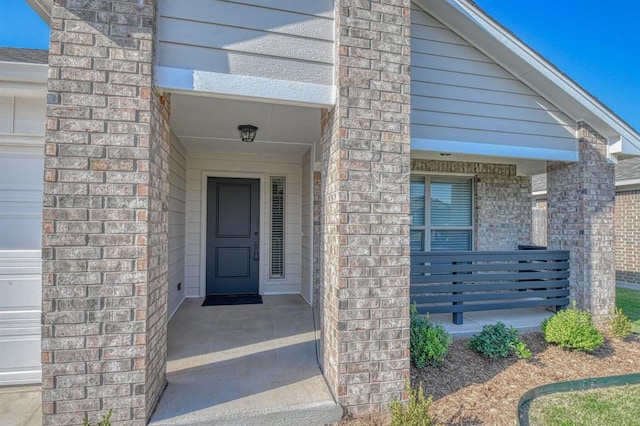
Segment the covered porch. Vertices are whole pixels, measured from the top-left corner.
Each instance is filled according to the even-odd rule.
[[[318,316],[300,295],[281,295],[277,296],[264,296],[264,304],[231,306],[202,306],[202,299],[187,299],[169,323],[168,330],[167,387],[150,424],[154,426],[177,425],[264,425],[328,424],[340,420],[344,411],[335,401],[324,379],[318,363]]]

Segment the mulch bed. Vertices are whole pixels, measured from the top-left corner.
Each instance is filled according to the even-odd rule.
[[[521,338],[534,353],[530,360],[520,360],[515,357],[503,359],[488,359],[481,356],[467,346],[468,339],[454,340],[443,365],[439,367],[428,367],[421,370],[411,368],[411,379],[414,386],[422,384],[425,394],[434,396],[431,411],[440,425],[515,425],[518,401],[524,392],[540,385],[562,381],[640,372],[640,337],[632,336],[622,342],[608,339],[602,347],[589,354],[564,350],[546,343],[541,333],[522,334]],[[388,419],[371,419],[343,420],[339,426],[383,425],[388,423]]]

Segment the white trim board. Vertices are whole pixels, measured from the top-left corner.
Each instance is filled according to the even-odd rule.
[[[197,92],[206,95],[232,99],[279,103],[298,106],[317,107],[331,107],[335,102],[335,90],[333,86],[302,82],[270,79],[259,77],[246,76],[160,66],[156,66],[155,82],[157,86],[171,92],[190,94]]]
[[[472,142],[425,139],[411,138],[411,150],[447,153],[466,154],[536,160],[560,161],[575,162],[579,160],[577,149],[577,139],[576,142],[576,150],[572,151],[520,146]]]

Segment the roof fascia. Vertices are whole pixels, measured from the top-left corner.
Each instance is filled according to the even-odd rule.
[[[53,6],[53,0],[26,0],[30,7],[42,18],[45,23],[49,24],[50,22],[52,6]]]
[[[23,62],[0,61],[0,80],[17,82],[40,83],[46,83],[48,75],[48,64],[38,64]]]

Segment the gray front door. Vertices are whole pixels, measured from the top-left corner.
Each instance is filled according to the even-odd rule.
[[[255,179],[208,178],[207,198],[207,235],[206,288],[207,294],[259,294],[259,203],[260,181]]]

